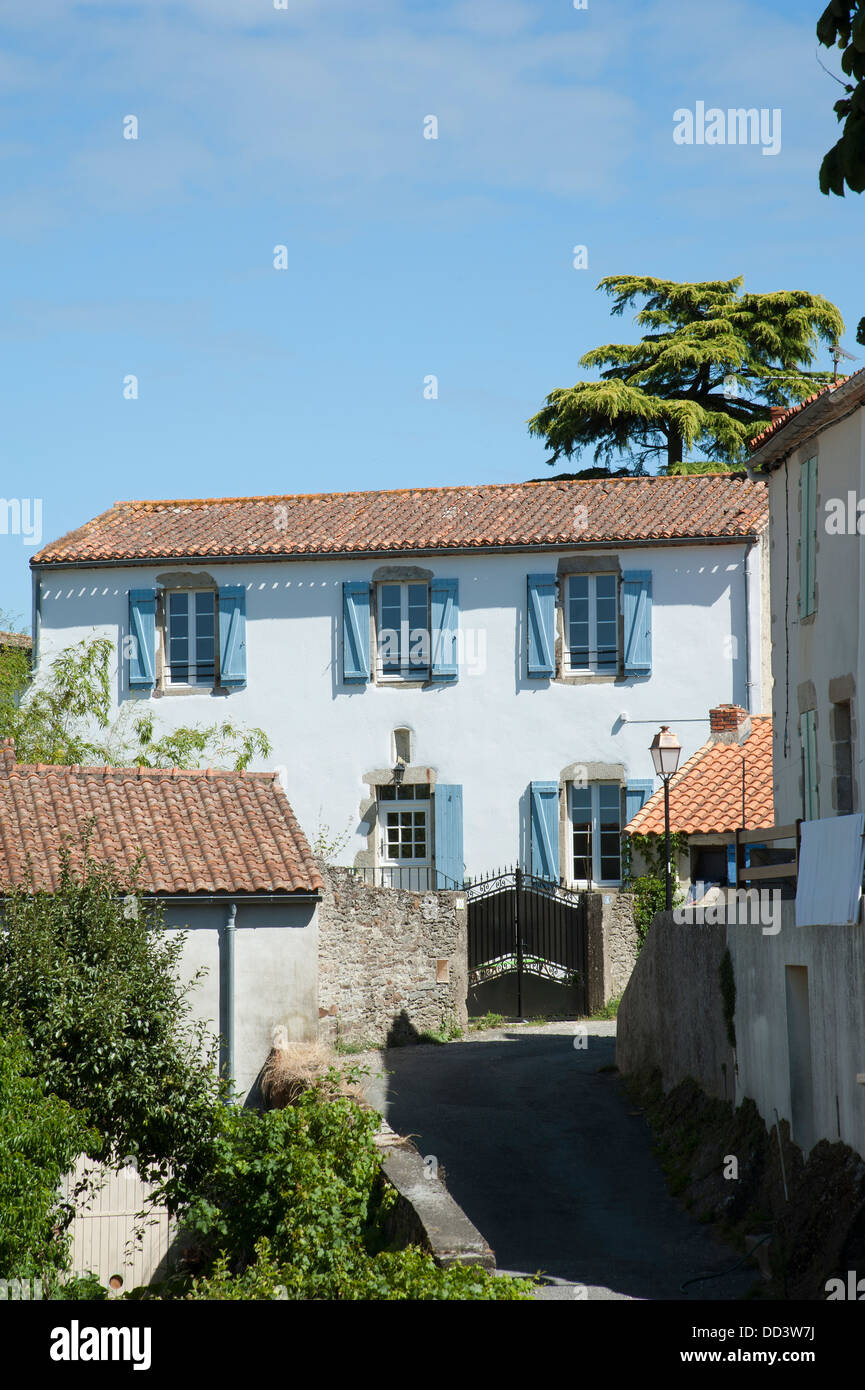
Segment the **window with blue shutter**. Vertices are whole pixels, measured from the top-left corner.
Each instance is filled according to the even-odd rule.
[[[370,584],[363,581],[345,581],[343,585],[343,681],[348,682],[368,682],[370,678]]]
[[[245,608],[246,592],[244,586],[221,586],[218,591],[218,620],[220,651],[220,684],[227,687],[243,685],[246,680],[246,612]]]
[[[654,783],[651,779],[647,780],[634,779],[626,781],[625,792],[625,825],[626,827],[651,796],[654,790]]]
[[[153,688],[155,684],[155,629],[156,593],[155,589],[137,589],[129,591],[129,617],[128,668],[129,685],[133,688]]]
[[[559,788],[557,782],[536,781],[530,784],[531,802],[531,873],[537,877],[558,880],[559,876]]]
[[[528,676],[538,678],[555,676],[555,624],[556,576],[552,574],[529,574],[527,578]]]
[[[817,500],[817,457],[802,462],[800,476],[800,577],[799,610],[800,616],[807,616],[815,612],[816,584]]]
[[[441,889],[449,889],[462,886],[464,880],[463,819],[462,786],[437,783],[434,790],[435,870],[435,887]]]
[[[622,573],[622,601],[624,636],[624,674],[645,674],[650,672],[652,667],[652,577],[650,571],[632,571]]]
[[[459,617],[458,579],[433,579],[430,584],[431,678],[435,680],[452,680],[458,677],[458,641]]]

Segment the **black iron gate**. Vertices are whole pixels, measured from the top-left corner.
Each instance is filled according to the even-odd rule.
[[[585,895],[515,868],[473,883],[468,889],[468,959],[470,988],[495,979],[513,977],[517,1017],[523,1014],[524,977],[534,975],[569,987],[574,992],[576,1007],[581,1014],[587,1012],[587,928]]]

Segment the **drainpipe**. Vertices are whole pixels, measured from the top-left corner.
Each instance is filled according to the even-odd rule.
[[[237,907],[235,902],[230,902],[222,933],[222,946],[220,968],[220,1072],[233,1088],[235,1077],[235,938]]]

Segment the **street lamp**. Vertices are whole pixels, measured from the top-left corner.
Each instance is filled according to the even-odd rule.
[[[402,785],[405,772],[405,763],[398,759],[392,773],[394,785],[398,788]]]
[[[670,779],[677,769],[682,747],[667,726],[662,726],[660,732],[655,735],[650,748],[655,774],[662,778],[664,786],[665,852],[666,871],[665,876],[665,904],[668,911],[672,909],[672,886],[670,828],[669,783]]]

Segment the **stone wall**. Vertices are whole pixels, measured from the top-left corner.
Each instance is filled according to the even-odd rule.
[[[467,912],[464,892],[417,892],[374,887],[347,869],[319,864],[326,888],[319,909],[319,1013],[321,1037],[331,1041],[379,1044],[409,1039],[413,1034],[467,1026]]]
[[[727,1040],[719,971],[727,947],[726,928],[722,925],[676,924],[673,913],[660,912],[654,918],[618,1010],[616,1063],[623,1074],[660,1071],[665,1092],[690,1076],[708,1095],[733,1101],[735,1090],[735,1056]]]
[[[633,895],[627,893],[601,892],[602,904],[604,948],[604,1003],[622,995],[634,969],[639,951],[639,940],[633,917]]]

